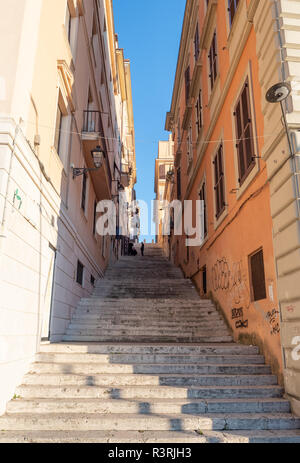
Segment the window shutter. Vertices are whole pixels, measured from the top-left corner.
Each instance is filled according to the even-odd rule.
[[[250,257],[251,276],[253,296],[253,300],[256,301],[266,298],[266,294],[265,275],[264,267],[263,250],[261,249],[256,253],[251,256]]]

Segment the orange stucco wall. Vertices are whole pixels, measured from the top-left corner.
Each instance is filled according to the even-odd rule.
[[[208,61],[207,56],[208,50],[201,50],[202,67],[201,82],[204,123],[201,140],[194,144],[192,168],[187,172],[187,130],[182,132],[181,155],[180,163],[182,199],[199,200],[199,187],[204,176],[206,180],[208,236],[201,248],[192,246],[188,253],[185,244],[185,236],[172,238],[172,247],[177,249],[176,263],[181,266],[187,277],[192,277],[201,292],[202,288],[202,273],[198,271],[206,265],[207,275],[207,292],[218,304],[233,332],[235,340],[259,345],[268,362],[281,380],[282,368],[282,359],[280,339],[280,325],[276,283],[276,273],[272,240],[272,224],[270,206],[270,195],[265,163],[260,159],[256,160],[257,173],[242,193],[231,191],[237,187],[237,156],[235,146],[235,131],[233,119],[233,108],[247,74],[250,78],[251,96],[255,130],[256,152],[258,156],[264,143],[264,129],[261,105],[261,90],[259,82],[255,31],[252,27],[227,92],[225,100],[212,131],[207,135],[214,110],[221,95],[233,61],[229,51],[228,40],[228,23],[224,19],[227,9],[227,1],[221,0],[217,4],[216,19],[217,41],[218,45],[219,81],[212,101],[210,98]],[[212,157],[221,140],[223,142],[225,179],[225,201],[227,205],[227,213],[222,221],[216,227],[215,220]],[[263,247],[267,299],[252,302],[249,263],[249,255]],[[179,102],[181,122],[186,108],[184,80],[182,76]],[[205,17],[205,2],[201,0],[198,15],[198,21],[201,34]],[[189,52],[191,75],[194,67],[194,46],[191,39]],[[196,113],[194,109],[191,118],[194,142],[196,139]],[[177,124],[175,119],[174,123],[175,157],[178,150]],[[206,146],[200,165],[197,161],[203,142]],[[243,35],[242,24],[235,28],[235,34]],[[195,169],[196,173],[187,191],[187,187]]]

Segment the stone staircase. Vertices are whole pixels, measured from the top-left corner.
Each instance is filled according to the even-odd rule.
[[[145,249],[145,257],[125,257],[107,271],[105,279],[99,281],[91,298],[81,300],[62,343],[42,345],[41,350],[12,401],[8,404],[6,414],[0,418],[0,442],[55,442],[59,443],[92,442],[128,443],[132,442],[171,443],[242,442],[300,442],[300,420],[291,414],[289,402],[283,398],[283,391],[256,347],[241,345],[234,343],[222,318],[210,301],[200,299],[191,282],[183,278],[181,272],[166,260],[158,246],[149,244]]]

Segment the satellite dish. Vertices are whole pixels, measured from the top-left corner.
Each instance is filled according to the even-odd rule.
[[[271,103],[276,103],[280,102],[284,100],[289,96],[291,92],[291,88],[289,84],[284,82],[279,82],[281,83],[276,84],[269,89],[266,94],[266,100]]]

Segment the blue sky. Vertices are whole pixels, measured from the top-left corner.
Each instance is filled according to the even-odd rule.
[[[137,168],[138,182],[136,186],[137,198],[148,202],[150,207],[151,202],[154,198],[154,165],[157,154],[159,140],[168,140],[168,133],[164,130],[166,113],[170,108],[172,93],[177,61],[185,4],[186,0],[113,0],[114,9],[115,29],[119,37],[119,47],[124,49],[125,58],[131,60],[133,103],[135,127]],[[146,236],[148,241],[151,237]]]

